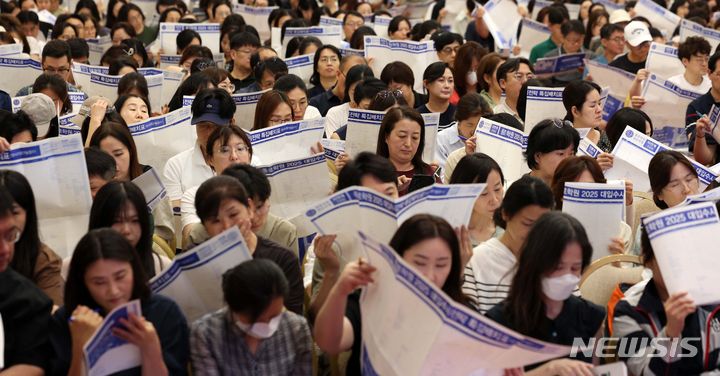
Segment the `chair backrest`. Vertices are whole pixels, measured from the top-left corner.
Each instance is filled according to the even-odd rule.
[[[614,290],[618,284],[623,283],[634,284],[640,282],[642,278],[643,267],[639,257],[634,255],[620,254],[622,255],[610,255],[597,260],[590,265],[583,275],[580,284],[580,291],[583,298],[594,303],[602,306],[606,306]],[[638,265],[633,267],[620,267],[618,263],[630,263]]]

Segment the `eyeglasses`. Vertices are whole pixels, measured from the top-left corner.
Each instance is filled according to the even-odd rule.
[[[610,39],[610,41],[620,44],[624,44],[625,42],[625,41],[624,37],[618,37]]]
[[[4,242],[10,244],[14,244],[18,242],[22,234],[22,233],[17,227],[13,227],[13,228],[0,235],[0,237]]]
[[[567,127],[572,128],[573,126],[572,122],[568,121],[570,120],[566,120],[555,118],[552,120],[554,126],[561,129],[565,127]]]
[[[228,145],[222,146],[217,150],[218,154],[224,157],[228,157],[232,152],[232,151],[236,151],[234,152],[239,155],[244,153],[249,152],[249,147],[243,144],[238,144],[233,147]]]
[[[52,74],[64,74],[69,72],[70,70],[70,68],[62,67],[63,68],[47,67],[43,67],[43,71]]]
[[[227,83],[223,82],[218,85],[218,88],[231,92],[234,92],[235,90],[235,85],[232,83]]]
[[[513,75],[514,78],[522,81],[526,81],[534,78],[535,77],[533,73],[524,73],[517,72],[513,73]]]
[[[332,62],[330,63],[335,63],[339,62],[339,59],[335,56],[331,56],[333,57],[323,57],[319,59],[320,62],[325,63]]]
[[[352,28],[358,28],[364,25],[364,22],[348,22],[343,25],[348,26]]]
[[[397,90],[384,90],[380,92],[376,95],[376,98],[378,98],[382,100],[385,100],[391,96],[395,99],[397,100],[401,98],[405,99],[404,98],[403,93],[401,90],[395,89]]]
[[[245,49],[246,50],[240,49],[235,50],[239,53],[247,55],[251,55],[254,51],[253,50],[249,50]]]
[[[460,46],[453,47],[449,46],[445,46],[441,51],[442,53],[447,54],[454,53],[452,52],[457,53],[460,47]]]

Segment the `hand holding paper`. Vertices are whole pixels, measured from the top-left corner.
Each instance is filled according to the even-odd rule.
[[[122,319],[126,319],[132,314],[138,316],[142,314],[139,300],[133,300],[114,309],[107,315],[92,337],[84,346],[85,361],[89,376],[97,376],[110,374],[136,367],[141,365],[142,357],[139,347],[120,338],[113,333]],[[83,315],[79,318],[85,327],[97,324],[98,315],[93,316],[93,312],[84,311]]]

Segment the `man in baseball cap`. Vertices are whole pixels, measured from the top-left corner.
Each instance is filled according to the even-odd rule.
[[[624,30],[625,42],[630,52],[618,57],[608,65],[619,68],[636,75],[639,70],[644,68],[652,39],[648,26],[644,22],[638,21],[633,21],[625,26]]]
[[[165,167],[164,174],[167,192],[174,207],[178,207],[182,195],[186,190],[197,186],[214,175],[206,160],[207,153],[205,149],[210,134],[219,127],[234,124],[234,117],[236,106],[230,94],[224,89],[204,89],[199,92],[193,101],[191,108],[192,113],[191,124],[196,126],[197,141],[194,147],[178,154],[169,159]]]

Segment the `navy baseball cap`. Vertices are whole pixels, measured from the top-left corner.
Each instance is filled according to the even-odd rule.
[[[209,98],[205,104],[201,106],[202,110],[201,114],[194,113],[191,120],[191,124],[194,125],[200,122],[209,122],[213,123],[217,125],[227,125],[231,122],[232,118],[223,118],[220,114],[220,108],[221,104],[219,99],[215,98]]]

